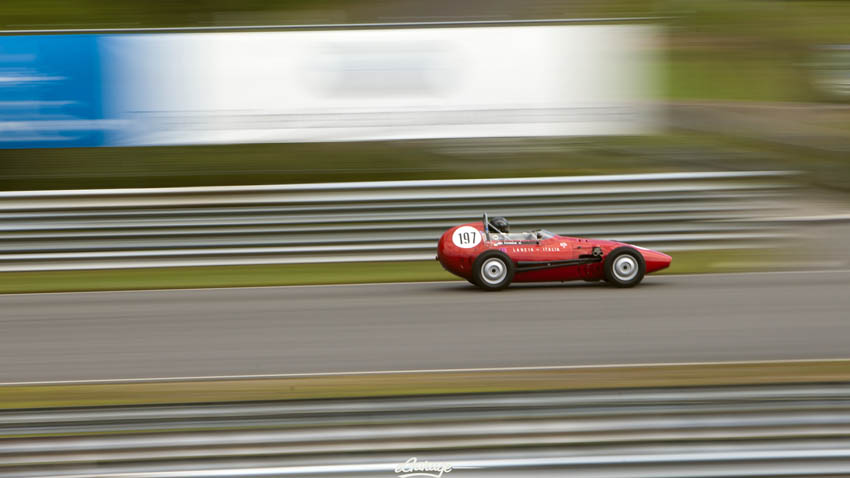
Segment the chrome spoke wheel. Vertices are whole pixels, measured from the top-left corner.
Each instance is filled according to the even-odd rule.
[[[493,257],[487,260],[481,265],[481,278],[487,283],[493,285],[497,285],[504,281],[508,272],[505,264],[501,259]]]

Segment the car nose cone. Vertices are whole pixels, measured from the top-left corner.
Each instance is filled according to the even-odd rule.
[[[669,255],[653,250],[643,249],[645,250],[641,250],[646,266],[646,273],[648,273],[664,269],[670,266],[672,259]]]

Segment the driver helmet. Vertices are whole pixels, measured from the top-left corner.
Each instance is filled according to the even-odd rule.
[[[499,216],[490,219],[490,225],[502,233],[508,233],[510,230],[510,226],[508,221],[506,218]]]

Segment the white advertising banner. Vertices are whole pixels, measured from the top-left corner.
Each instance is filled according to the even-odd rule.
[[[648,101],[655,84],[651,61],[656,28],[643,25],[597,25],[589,26],[529,26],[224,33],[110,35],[99,39],[104,91],[103,114],[125,126],[110,133],[109,144],[136,145],[384,140],[425,138],[642,134],[652,132],[655,121]]]

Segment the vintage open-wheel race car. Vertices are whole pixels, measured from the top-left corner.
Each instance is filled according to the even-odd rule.
[[[482,222],[473,222],[455,226],[444,233],[438,242],[437,259],[446,270],[486,290],[502,290],[513,282],[542,282],[578,280],[595,281],[601,280],[618,287],[631,287],[640,283],[645,275],[669,267],[672,257],[660,252],[616,241],[561,236],[541,228],[525,232],[511,232],[508,221],[501,217],[490,218],[485,212]]]

